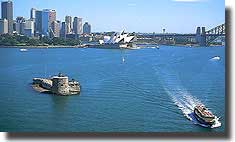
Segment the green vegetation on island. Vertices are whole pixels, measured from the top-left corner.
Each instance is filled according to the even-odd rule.
[[[61,46],[75,46],[80,44],[81,43],[79,39],[67,39],[55,37],[53,38],[44,37],[36,38],[30,38],[26,36],[18,35],[2,34],[4,35],[0,35],[0,46]]]

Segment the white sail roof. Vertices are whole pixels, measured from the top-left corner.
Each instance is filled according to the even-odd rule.
[[[103,42],[99,42],[102,43],[107,43],[105,44],[109,43],[108,44],[112,43],[110,44],[119,43],[127,43],[131,42],[134,38],[134,36],[129,36],[129,35],[128,33],[124,33],[124,29],[121,33],[115,33],[110,36],[112,37],[108,36],[104,36],[104,38]]]

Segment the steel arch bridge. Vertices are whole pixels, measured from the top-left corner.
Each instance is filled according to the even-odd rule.
[[[221,36],[225,35],[225,30],[226,32],[225,25],[226,24],[223,24],[219,25],[207,31],[206,32],[207,35],[213,34],[216,35],[220,35],[218,36],[223,35]]]
[[[221,38],[223,40],[224,40],[226,32],[225,24],[224,23],[222,24],[217,26],[212,28],[212,29],[205,31],[205,33],[197,35],[197,33],[187,33],[183,34],[175,33],[160,33],[146,34],[138,35],[138,38],[147,38],[152,39],[153,42],[156,38],[160,38],[160,41],[157,41],[157,43],[162,43],[160,42],[168,39],[172,39],[174,41],[181,39],[182,40],[187,40],[188,38],[188,41],[195,40],[198,36],[202,39],[205,39],[203,45],[209,46],[210,45],[218,39]]]
[[[207,45],[209,45],[214,41],[220,37],[225,37],[226,33],[226,29],[225,24],[220,24],[222,25],[219,25],[207,31],[206,32],[206,39]]]

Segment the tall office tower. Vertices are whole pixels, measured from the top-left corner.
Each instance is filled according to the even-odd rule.
[[[67,26],[66,22],[62,22],[61,30],[60,33],[60,37],[65,38],[66,38],[67,30]]]
[[[66,29],[67,33],[65,34],[69,34],[72,33],[72,17],[70,16],[66,16],[65,19],[66,26],[67,30]]]
[[[33,37],[36,29],[36,25],[35,21],[36,17],[36,11],[38,11],[34,8],[31,8],[30,13],[30,20],[33,21],[34,26],[33,27],[34,32],[33,30],[34,33],[33,34]]]
[[[1,7],[2,19],[6,19],[8,22],[8,33],[11,34],[13,33],[13,2],[11,1],[4,1],[1,3]]]
[[[0,34],[4,34],[8,33],[8,21],[5,19],[0,19]]]
[[[36,17],[36,11],[38,11],[34,8],[31,8],[30,13],[30,19],[34,20]]]
[[[82,34],[82,18],[74,17],[73,26],[73,30],[76,35],[78,34]]]
[[[42,32],[42,11],[36,10],[35,15],[35,33],[40,35]]]
[[[15,31],[19,34],[23,35],[24,33],[25,22],[25,18],[23,17],[17,17],[16,20],[15,27]]]
[[[34,35],[34,20],[30,19],[28,20],[26,20],[24,26],[24,35],[29,37],[33,37]]]
[[[52,32],[51,37],[60,37],[60,21],[53,21],[51,27],[52,29],[51,34]]]
[[[56,11],[54,10],[48,9],[44,9],[42,12],[42,34],[46,36],[49,36],[49,34],[51,30],[51,25],[53,21],[56,21]]]
[[[56,21],[56,11],[54,10],[49,10],[49,26],[51,26],[52,22],[55,21]]]
[[[85,22],[84,26],[83,24],[83,33],[86,34],[90,34],[91,32],[91,26],[88,22]]]

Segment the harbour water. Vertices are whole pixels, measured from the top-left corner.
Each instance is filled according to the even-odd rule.
[[[0,90],[1,94],[0,105],[0,131],[16,132],[21,131],[38,131],[95,132],[218,132],[224,132],[225,126],[225,47],[193,48],[162,46],[158,49],[149,46],[145,48],[133,50],[99,49],[64,48],[44,49],[29,48],[27,52],[22,52],[17,48],[0,48]],[[43,94],[36,92],[31,88],[32,78],[37,77],[48,77],[59,73],[61,72],[79,81],[82,87],[80,95],[66,97]],[[218,117],[220,117],[221,127],[212,129],[196,125],[191,121],[187,119],[186,115],[191,112],[194,106],[199,103],[203,104],[208,108]],[[218,60],[213,60],[213,57],[219,57]]]

